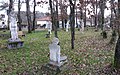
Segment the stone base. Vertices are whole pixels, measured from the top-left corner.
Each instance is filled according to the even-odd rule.
[[[51,61],[47,64],[53,65],[59,67],[63,66],[66,62],[67,64],[67,57],[65,56],[61,56],[60,59],[60,63],[54,62],[55,61]]]
[[[52,70],[55,70],[57,69],[61,71],[63,66],[66,64],[67,64],[67,60],[64,61],[61,61],[60,63],[52,62],[51,61],[48,63],[48,67],[51,68]],[[56,69],[55,69],[56,68]]]
[[[24,41],[22,41],[19,39],[20,40],[16,40],[14,41],[9,39],[8,42],[8,47],[7,45],[8,49],[12,49],[24,47],[23,46]]]
[[[66,60],[60,62],[59,64],[55,62],[51,62],[51,61],[47,64],[43,65],[41,68],[43,74],[52,75],[54,75],[60,73],[62,71],[66,70],[68,68],[67,64],[68,66],[67,62],[67,58]]]

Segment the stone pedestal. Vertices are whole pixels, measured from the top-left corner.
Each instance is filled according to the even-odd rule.
[[[19,40],[21,39],[17,39],[15,40],[9,39],[8,42],[8,46],[7,44],[8,49],[12,49],[24,47],[23,46],[24,41]]]
[[[66,65],[68,61],[67,62],[67,57],[65,56],[61,56],[60,59],[60,63],[54,62],[55,61],[50,61],[48,64],[48,68],[58,73],[61,71],[63,71],[66,67]]]

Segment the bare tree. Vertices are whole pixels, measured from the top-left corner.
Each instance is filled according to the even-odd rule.
[[[31,21],[32,23],[31,19],[31,15],[29,2],[31,0],[26,0],[26,12],[28,24],[28,33],[31,33],[32,25],[32,24]]]
[[[71,48],[74,49],[74,45],[75,35],[75,10],[76,0],[69,0],[70,6],[70,20],[71,32]]]
[[[9,30],[10,18],[10,13],[13,8],[13,2],[14,4],[13,0],[9,0],[10,5],[9,3],[8,15],[8,28]]]
[[[33,17],[33,25],[32,30],[35,31],[36,19],[36,12],[35,14],[36,8],[35,10],[36,6],[36,0],[34,0],[34,4]]]
[[[55,29],[54,27],[55,31],[55,37],[59,38],[58,37],[57,29],[59,28],[59,24],[58,15],[58,0],[55,0],[56,3],[55,8],[54,19],[55,17]]]
[[[67,9],[68,5],[67,7],[66,2],[68,1],[64,0],[60,0],[59,4],[60,6],[61,15],[62,25],[62,29],[64,30],[66,22],[67,16]]]
[[[116,13],[116,9],[115,9],[116,7],[115,7],[115,3],[114,0],[111,0],[110,3],[111,4],[111,18],[110,18],[110,25],[112,29],[112,36],[110,41],[110,44],[112,44],[115,43],[117,37],[116,29],[114,29],[113,21],[114,22],[115,18],[117,18],[117,13]],[[114,18],[114,17],[116,17]],[[113,12],[114,12],[114,13]],[[114,14],[114,15],[113,15]]]
[[[18,0],[18,15],[17,13],[18,20],[17,24],[18,24],[19,31],[22,31],[21,24],[22,22],[20,10],[21,8],[21,4],[20,0]]]
[[[58,37],[57,33],[57,29],[58,27],[57,26],[59,25],[58,18],[58,1],[56,0],[57,1],[51,0],[49,0],[49,4],[51,12],[52,25],[52,29],[53,28],[55,32],[54,31],[55,37]],[[55,2],[56,4],[57,5],[54,4]]]
[[[9,0],[10,4],[9,5],[9,14],[13,8],[13,0]]]
[[[95,8],[94,16],[95,14],[94,18],[95,17],[94,21],[95,25],[96,31],[98,31],[98,14],[97,16],[98,10],[97,12],[98,6],[98,0],[96,0],[93,2],[95,6],[94,10]]]
[[[100,0],[100,8],[102,20],[101,26],[101,30],[103,30],[104,22],[104,13],[105,5],[104,0]]]
[[[49,0],[50,11],[51,17],[52,26],[52,30],[54,30],[54,24],[53,11],[53,4],[52,6],[53,1],[51,0]]]
[[[84,16],[84,25],[86,28],[86,13],[87,9],[86,8],[87,4],[86,0],[84,2],[84,7],[85,7],[84,11],[85,9]]]
[[[104,16],[104,11],[106,7],[105,3],[106,5],[106,0],[100,0],[100,6],[101,18],[102,22],[101,20],[101,27],[102,33],[101,33],[103,37],[103,38],[107,38],[107,34],[104,28],[105,27],[104,24],[105,26],[104,21],[105,21]]]
[[[118,39],[116,45],[114,59],[114,67],[118,69],[120,69],[120,0],[118,0],[118,17],[117,21],[118,25],[117,23],[118,35]]]
[[[58,0],[54,1],[56,2],[56,21],[57,19],[56,25],[57,23],[57,28],[59,28],[59,20],[58,9]]]

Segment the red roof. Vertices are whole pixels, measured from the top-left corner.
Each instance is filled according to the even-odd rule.
[[[49,16],[45,16],[36,20],[39,21],[50,21],[51,19],[51,17]]]
[[[45,16],[41,18],[38,18],[37,21],[51,21],[51,16]],[[62,16],[60,14],[58,17],[58,20],[61,20]],[[64,15],[63,18],[66,18]]]

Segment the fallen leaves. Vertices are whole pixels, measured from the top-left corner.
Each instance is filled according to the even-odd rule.
[[[71,50],[70,39],[70,34],[69,32],[67,33],[63,31],[59,31],[61,32],[58,32],[59,36],[61,49],[61,53],[62,55],[66,55],[68,57],[69,65],[69,69],[65,71],[60,73],[59,75],[93,75],[99,73],[97,74],[102,74],[103,71],[99,71],[101,67],[102,68],[107,64],[105,63],[109,63],[113,62],[114,50],[114,46],[112,45],[108,45],[109,38],[107,39],[102,39],[99,35],[99,33],[91,32],[92,31],[87,31],[83,34],[76,32],[77,34],[75,38],[75,49]],[[49,62],[49,58],[48,56],[49,52],[49,48],[48,47],[50,43],[50,39],[45,38],[44,35],[47,32],[36,32],[38,33],[29,34],[28,33],[24,39],[25,40],[25,44],[24,48],[20,49],[12,50],[7,50],[7,49],[3,51],[2,49],[0,52],[0,74],[1,72],[4,74],[16,74],[20,75],[29,74],[34,74],[32,75],[40,74],[40,69],[41,65],[45,64],[45,63]]]

